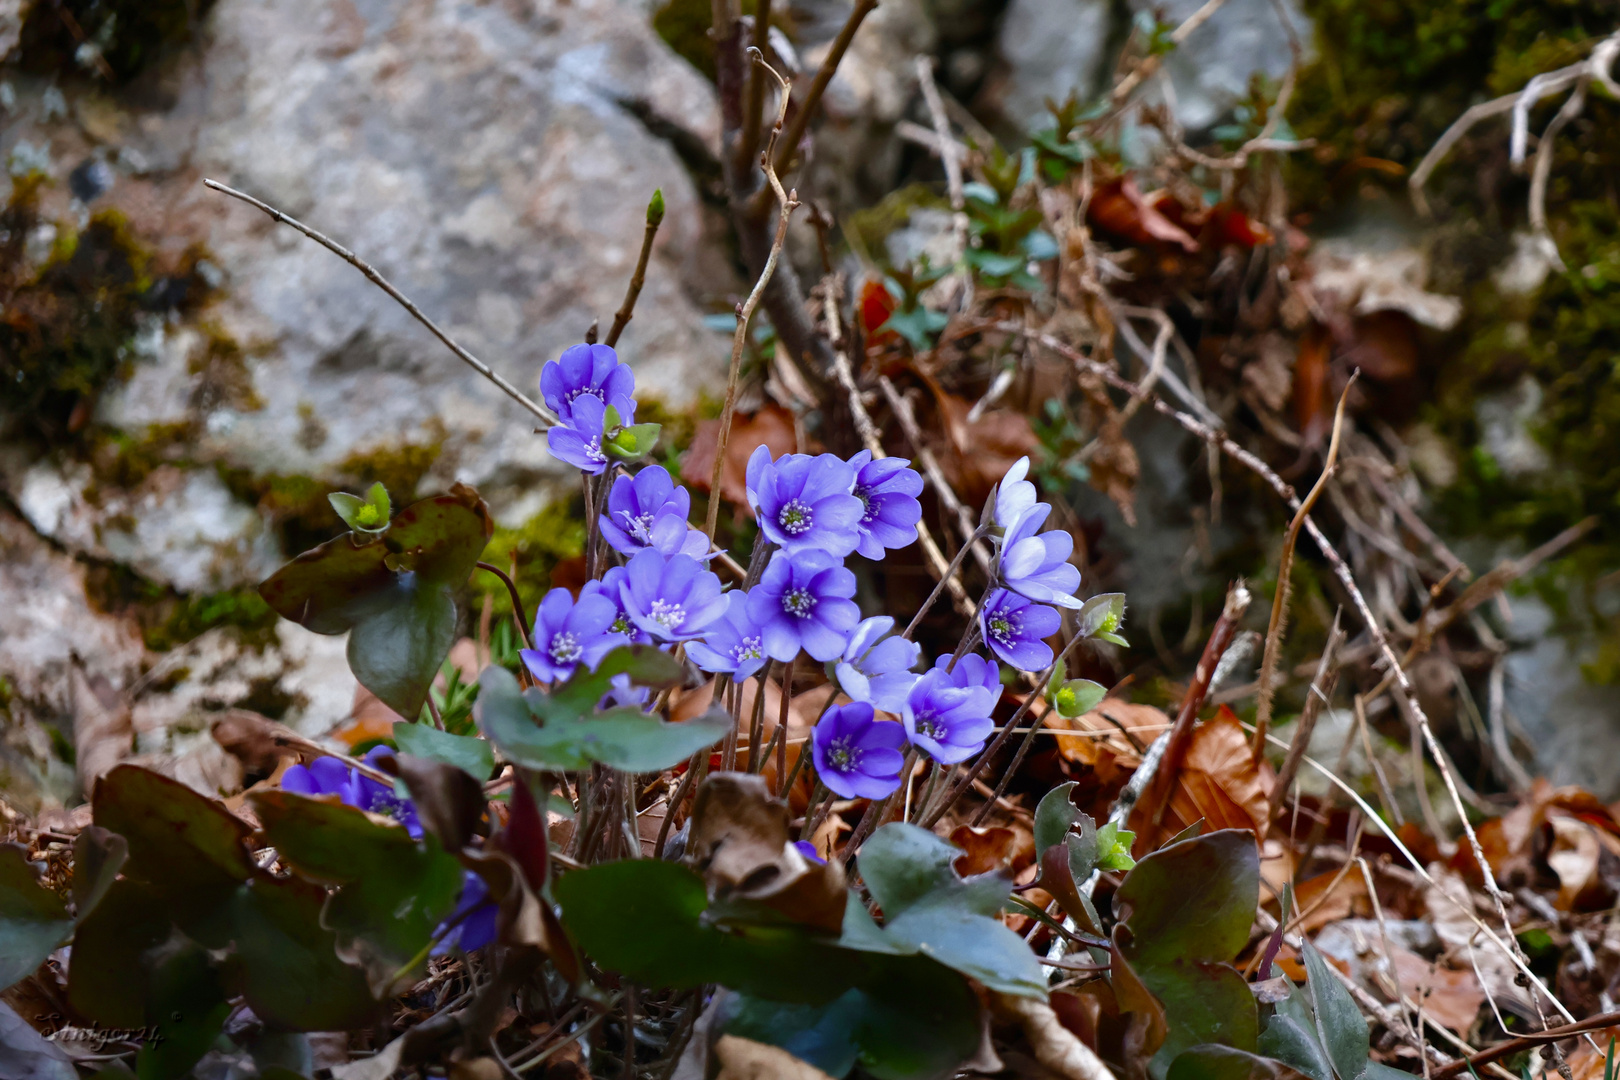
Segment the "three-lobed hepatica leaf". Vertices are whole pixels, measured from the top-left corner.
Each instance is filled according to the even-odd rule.
[[[549,693],[536,687],[522,692],[513,674],[492,665],[481,674],[477,711],[482,730],[510,762],[536,770],[580,770],[596,762],[630,773],[651,772],[671,767],[721,739],[733,724],[721,709],[678,724],[664,721],[629,706],[593,714],[596,703],[610,690],[612,677],[627,673],[636,684],[658,687],[672,685],[681,677],[680,667],[671,657],[649,646],[624,646],[609,653],[593,673],[581,673]]]
[[[991,989],[1012,994],[1046,999],[1047,989],[1040,965],[1027,944],[996,917],[1010,893],[1011,880],[996,872],[963,879],[952,868],[961,851],[937,835],[909,824],[893,823],[878,829],[859,851],[858,869],[885,918],[881,929],[853,894],[846,910],[842,943],[852,948],[903,955],[922,954],[975,979]]]
[[[1151,1077],[1160,1080],[1180,1053],[1198,1044],[1216,1043],[1252,1053],[1257,1048],[1259,1018],[1256,1003],[1247,983],[1230,963],[1247,943],[1259,889],[1259,859],[1253,833],[1247,830],[1221,830],[1168,845],[1143,858],[1125,878],[1114,901],[1126,914],[1113,933],[1119,956],[1162,1004],[1170,1028],[1165,1042],[1148,1066]]]
[[[857,1062],[878,1080],[905,1080],[942,1075],[972,1054],[979,1041],[978,1002],[966,981],[927,956],[896,946],[872,952],[758,909],[760,921],[715,920],[703,878],[687,866],[642,858],[603,864],[563,874],[552,886],[568,932],[599,966],[648,985],[680,989],[716,983],[738,992],[726,1009],[728,1030],[787,1049],[832,1074],[842,1076]]]
[[[0,989],[8,988],[34,971],[71,934],[73,922],[60,898],[40,884],[23,848],[14,844],[0,845]]]
[[[139,1059],[142,1080],[182,1076],[214,1040],[229,1011],[228,1000],[239,995],[265,1022],[287,1030],[333,1030],[367,1024],[378,1011],[360,972],[337,957],[335,936],[320,924],[325,890],[294,878],[276,878],[254,865],[247,851],[248,826],[216,802],[175,781],[136,766],[122,764],[100,780],[92,798],[96,832],[76,846],[87,872],[83,887],[74,890],[81,907],[68,974],[68,998],[77,1013],[109,1027],[150,1027],[164,1037],[161,1048]]]
[[[362,967],[374,995],[383,999],[409,984],[426,958],[426,951],[436,927],[453,908],[463,882],[462,864],[429,834],[415,841],[404,827],[342,804],[275,789],[253,793],[252,801],[268,840],[294,869],[307,878],[337,887],[326,901],[321,923],[337,934],[337,955]]]
[[[351,532],[301,554],[260,585],[261,595],[278,614],[323,635],[349,634],[347,659],[358,681],[401,715],[414,718],[420,712],[429,689],[454,640],[457,616],[452,593],[466,582],[493,531],[493,521],[474,488],[457,483],[448,494],[406,506],[379,535]]]

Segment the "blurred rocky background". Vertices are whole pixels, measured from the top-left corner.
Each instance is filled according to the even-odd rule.
[[[647,196],[660,188],[669,209],[621,355],[636,367],[645,417],[664,421],[672,449],[684,446],[723,385],[731,309],[744,285],[718,182],[719,121],[703,0],[0,0],[0,151],[10,182],[0,230],[0,794],[27,810],[73,806],[98,771],[131,754],[213,792],[240,785],[240,767],[208,734],[229,708],[250,708],[320,738],[363,712],[338,639],[275,620],[253,587],[283,560],[342,529],[325,495],[382,481],[398,504],[463,479],[486,495],[500,525],[490,557],[518,562],[527,589],[580,550],[577,492],[518,408],[472,374],[351,266],[200,182],[210,176],[266,200],[360,253],[474,353],[519,386],[617,307],[638,251]],[[1298,76],[1286,134],[1317,140],[1292,173],[1323,274],[1339,273],[1359,319],[1384,312],[1347,345],[1397,387],[1378,406],[1446,534],[1478,571],[1615,500],[1620,271],[1613,102],[1597,102],[1575,126],[1557,171],[1570,211],[1564,258],[1584,270],[1589,295],[1574,295],[1494,208],[1522,203],[1523,182],[1489,149],[1450,171],[1452,205],[1481,208],[1470,224],[1419,225],[1406,207],[1404,174],[1469,102],[1513,90],[1603,32],[1601,6],[1423,3],[1379,13],[1342,0],[1230,0],[1168,60],[1146,99],[1189,138],[1247,124],[1292,68]],[[903,129],[931,122],[917,86],[916,56],[932,57],[953,123],[1014,148],[1051,121],[1048,106],[1106,91],[1123,51],[1151,46],[1201,6],[1196,0],[882,0],[829,89],[800,193],[880,260],[921,250],[949,227],[938,160]],[[1592,544],[1507,600],[1506,706],[1552,777],[1620,796],[1620,657],[1613,504]],[[1085,513],[1121,555],[1088,586],[1130,593],[1134,625],[1177,640],[1199,595],[1224,585],[1222,534],[1188,512],[1187,487],[1202,465],[1179,439],[1145,444],[1132,523],[1101,495]],[[772,7],[783,63],[812,72],[849,12],[838,0],[792,0]],[[1241,379],[1286,412],[1297,358],[1272,351]],[[1161,127],[1138,125],[1120,152],[1150,161]],[[1439,680],[1436,715],[1463,724],[1464,694]],[[816,267],[815,230],[800,214],[794,257]]]

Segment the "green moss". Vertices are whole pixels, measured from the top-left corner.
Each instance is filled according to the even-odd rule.
[[[65,441],[87,428],[97,395],[108,382],[123,375],[134,359],[130,345],[142,313],[188,312],[208,299],[210,290],[196,270],[203,253],[193,248],[177,260],[161,261],[118,211],[99,211],[80,232],[61,225],[50,258],[37,270],[27,261],[27,237],[44,224],[38,213],[38,194],[44,181],[36,176],[17,183],[0,217],[0,384],[7,387],[6,406],[18,416],[23,430],[50,443]]]
[[[54,0],[33,5],[21,31],[19,54],[24,69],[44,74],[86,70],[125,82],[190,39],[204,14],[213,6],[213,0]],[[82,43],[91,43],[96,50],[95,59],[81,52]]]
[[[98,611],[135,620],[147,647],[160,653],[190,641],[203,632],[222,626],[236,628],[244,642],[257,648],[272,642],[277,617],[252,585],[214,593],[186,595],[151,580],[126,567],[107,563],[90,563],[86,575],[86,596]]]
[[[654,30],[676,53],[684,58],[712,81],[717,77],[714,45],[709,33],[712,24],[713,10],[710,0],[666,0],[654,11],[652,23]],[[771,24],[787,29],[787,20],[779,5],[772,10]],[[743,0],[740,9],[743,14],[751,16],[757,11],[757,0]]]
[[[527,615],[532,619],[540,600],[551,586],[553,572],[559,562],[580,557],[584,549],[586,528],[582,498],[572,498],[550,504],[515,530],[498,526],[483,554],[483,560],[508,571],[516,557],[515,581]],[[493,612],[499,617],[509,616],[512,610],[508,593],[491,575],[481,574],[475,577],[474,587],[493,596]]]
[[[920,208],[948,208],[948,202],[931,186],[919,183],[909,185],[890,193],[874,206],[852,213],[844,220],[843,231],[849,244],[880,265],[887,265],[888,259],[884,241],[889,234],[907,225],[913,210]]]

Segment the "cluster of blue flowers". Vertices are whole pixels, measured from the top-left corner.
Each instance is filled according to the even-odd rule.
[[[713,554],[707,535],[689,525],[691,497],[660,465],[614,475],[599,508],[600,537],[620,557],[574,595],[556,587],[542,599],[522,662],[542,684],[568,679],[581,664],[591,670],[616,646],[635,643],[682,648],[699,669],[739,681],[759,674],[769,661],[790,664],[803,653],[822,664],[848,703],[830,706],[814,726],[810,751],[816,774],[830,791],[844,798],[884,799],[899,788],[908,746],[946,766],[966,760],[984,748],[1003,689],[997,660],[1031,673],[1052,665],[1053,652],[1045,642],[1062,623],[1057,607],[1078,608],[1079,570],[1069,563],[1073,539],[1063,532],[1039,532],[1052,508],[1038,501],[1025,458],[1014,464],[992,494],[983,533],[1000,543],[992,585],[979,604],[977,636],[995,659],[964,649],[920,673],[921,647],[895,631],[892,616],[863,617],[855,601],[856,577],[843,561],[855,553],[873,561],[916,540],[923,480],[904,458],[792,454],[775,458],[761,445],[746,465],[746,498],[759,526],[755,579],[745,588],[726,589],[707,565]],[[562,422],[547,432],[550,453],[594,477],[607,473],[616,430],[634,423],[634,377],[609,346],[572,346],[541,372],[541,394]],[[411,801],[331,758],[288,770],[282,786],[306,794],[334,794],[353,806],[394,817],[417,837],[422,829]],[[438,950],[478,948],[493,938],[496,910],[480,877],[469,874],[456,910],[441,928]],[[646,706],[650,694],[620,677],[610,698],[619,705]]]
[[[702,670],[739,681],[759,673],[769,660],[790,663],[803,653],[824,665],[849,704],[829,708],[816,725],[811,747],[817,774],[830,790],[844,797],[882,798],[896,789],[907,744],[948,765],[965,760],[982,748],[993,729],[992,713],[1001,695],[1001,675],[995,660],[971,652],[956,660],[945,656],[919,675],[920,647],[894,632],[891,616],[860,618],[855,576],[843,563],[852,553],[874,560],[915,541],[923,480],[904,458],[792,454],[775,458],[761,445],[748,460],[745,489],[768,556],[750,588],[725,590],[707,565],[709,540],[689,524],[690,495],[656,464],[613,477],[599,520],[602,538],[624,559],[573,597],[564,589],[552,589],[542,603],[534,628],[534,648],[521,654],[530,672],[543,682],[566,678],[578,664],[593,665],[613,647],[627,642],[682,643],[688,659]],[[979,630],[993,657],[1023,671],[1042,671],[1054,658],[1045,640],[1061,626],[1057,607],[1078,608],[1079,570],[1068,562],[1073,538],[1062,532],[1040,533],[1052,507],[1037,501],[1025,458],[1011,469],[994,493],[990,535],[1001,538],[995,584],[980,605]],[[602,419],[610,407],[627,424],[635,409],[633,376],[606,345],[578,345],[544,367],[540,389],[564,423],[547,434],[552,454],[596,476],[608,468]],[[877,718],[877,710],[902,717],[900,725]]]

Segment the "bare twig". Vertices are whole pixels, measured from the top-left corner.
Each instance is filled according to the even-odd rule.
[[[877,6],[878,0],[857,0],[855,6],[822,62],[784,137],[766,152],[774,154],[773,168],[779,173],[786,170],[791,163],[811,119],[827,86],[830,82],[861,23]],[[783,90],[784,99],[788,96],[789,90],[784,82]]]
[[[270,216],[273,221],[291,226],[351,264],[401,306],[462,360],[536,417],[544,427],[556,426],[560,421],[550,410],[534,402],[454,340],[376,270],[349,250],[326,236],[256,198],[210,179],[204,179],[205,186],[251,205]]]
[[[796,193],[784,191],[775,167],[771,164],[772,154],[781,133],[789,99],[788,84],[765,60],[759,50],[749,50],[754,64],[775,78],[782,91],[777,118],[762,156],[770,191],[774,192],[781,204],[777,228],[765,266],[746,300],[739,306],[730,362],[726,395],[717,436],[716,455],[712,476],[705,532],[712,544],[717,524],[726,448],[734,415],[742,355],[746,344],[748,323],[776,268],[782,252],[791,213],[798,204]]]
[[[1579,115],[1584,107],[1589,76],[1583,74],[1576,82],[1573,90],[1550,122],[1540,138],[1532,171],[1532,180],[1529,195],[1529,223],[1532,231],[1539,239],[1552,264],[1561,271],[1565,268],[1549,229],[1546,214],[1546,196],[1556,137],[1569,122]]]
[[[1337,653],[1346,638],[1340,626],[1341,611],[1336,613],[1302,712],[1287,754],[1275,780],[1270,798],[1269,817],[1274,818],[1297,772],[1301,758],[1308,748],[1315,724],[1323,708],[1329,705],[1338,677]]]
[[[925,443],[909,401],[900,393],[887,376],[879,376],[879,385],[903,431],[917,451],[917,459],[946,511],[954,516],[964,541],[970,547],[982,570],[989,574],[992,560],[976,540],[977,525],[973,517],[963,505],[946,479],[936,459]]]
[[[609,347],[614,347],[621,334],[633,316],[633,311],[643,285],[654,242],[665,213],[665,205],[661,189],[657,189],[647,207],[643,240],[637,264],[623,302],[603,343]]]
[[[1264,749],[1264,737],[1269,727],[1273,706],[1273,690],[1271,683],[1274,677],[1282,640],[1286,632],[1286,615],[1295,547],[1302,524],[1332,476],[1337,460],[1346,401],[1358,373],[1353,373],[1342,393],[1336,410],[1330,443],[1321,474],[1295,513],[1286,532],[1281,554],[1278,576],[1268,627],[1262,663],[1258,674],[1256,732],[1251,748],[1252,759],[1257,763]]]

